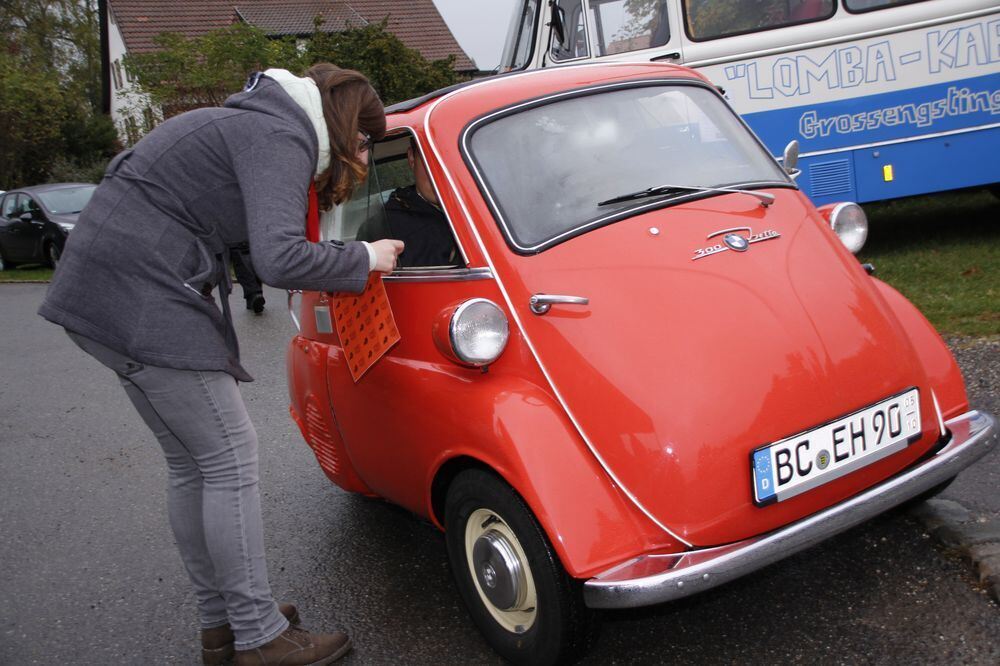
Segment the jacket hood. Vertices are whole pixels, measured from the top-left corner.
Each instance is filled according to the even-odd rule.
[[[232,95],[224,102],[223,107],[253,111],[277,117],[301,127],[301,131],[310,138],[316,152],[317,167],[315,172],[317,176],[328,167],[330,158],[329,137],[320,107],[318,113],[318,123],[315,111],[309,111],[289,93],[289,89],[299,97],[305,98],[306,94],[302,89],[308,84],[295,84],[291,82],[286,86],[267,75],[258,72],[251,77],[243,91]],[[285,72],[288,76],[301,82],[305,80]],[[322,137],[318,136],[318,126],[322,127]],[[268,70],[269,73],[280,72],[285,70]],[[317,98],[319,93],[313,84]]]

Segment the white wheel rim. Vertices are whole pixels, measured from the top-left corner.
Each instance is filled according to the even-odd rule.
[[[471,514],[465,526],[465,551],[468,570],[481,602],[495,620],[507,631],[517,634],[525,633],[532,627],[537,617],[537,593],[531,569],[525,553],[517,537],[502,517],[490,510],[480,508]],[[502,540],[513,555],[519,567],[518,583],[524,586],[523,593],[514,607],[509,609],[498,608],[491,600],[483,588],[473,555],[476,542],[486,536]]]

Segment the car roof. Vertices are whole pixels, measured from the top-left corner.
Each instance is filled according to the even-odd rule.
[[[581,78],[586,78],[587,86],[636,78],[687,78],[698,81],[705,81],[703,75],[685,67],[656,62],[642,63],[619,62],[615,63],[588,63],[506,73],[471,80],[436,90],[423,96],[392,105],[384,109],[387,115],[404,114],[421,108],[433,101],[455,93],[456,98],[474,94],[473,90],[488,88],[491,96],[496,96],[499,107],[525,98],[517,93],[529,79],[535,84],[539,84],[553,91],[566,90],[580,87]]]
[[[86,186],[97,187],[92,183],[51,183],[45,184],[18,188],[7,191],[6,193],[27,193],[32,194],[76,187]]]

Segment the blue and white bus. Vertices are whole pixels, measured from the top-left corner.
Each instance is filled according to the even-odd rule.
[[[866,202],[939,191],[1000,183],[1000,3],[996,0],[518,0],[500,66],[502,71],[581,63],[598,60],[666,61],[698,68],[725,91],[726,97],[777,157],[792,138],[800,142],[800,187],[818,204],[847,200]]]

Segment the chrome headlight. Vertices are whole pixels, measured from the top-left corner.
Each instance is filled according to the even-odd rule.
[[[853,203],[841,203],[834,208],[830,216],[830,225],[843,243],[852,253],[857,254],[863,247],[866,241],[868,233],[868,224],[867,217],[860,205]]]
[[[485,366],[495,361],[505,349],[509,335],[509,327],[507,317],[497,305],[487,299],[475,298],[464,302],[453,310],[448,327],[450,345],[454,354],[458,360],[466,364],[476,366]]]

